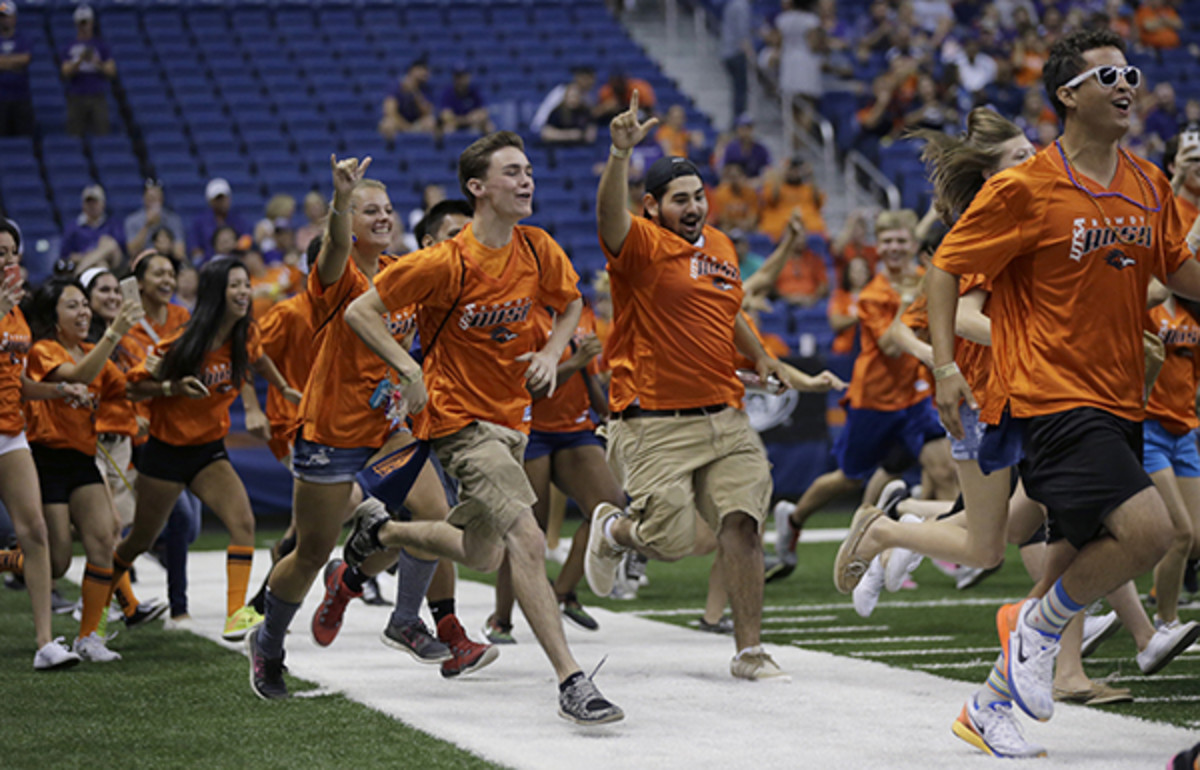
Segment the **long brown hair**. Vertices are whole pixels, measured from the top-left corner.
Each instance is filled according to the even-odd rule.
[[[952,226],[970,204],[990,174],[997,168],[1002,159],[1001,144],[1022,134],[1020,128],[990,108],[977,107],[968,114],[966,134],[959,136],[951,136],[935,130],[924,129],[911,132],[909,136],[927,141],[921,156],[928,168],[935,194],[934,206],[940,217],[948,226]]]

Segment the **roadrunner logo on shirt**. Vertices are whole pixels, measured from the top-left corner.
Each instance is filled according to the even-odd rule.
[[[1092,218],[1083,217],[1074,219],[1070,256],[1073,261],[1080,262],[1084,256],[1096,251],[1119,243],[1150,248],[1152,244],[1152,229],[1147,225],[1145,216],[1114,217],[1111,229],[1105,222]],[[1123,264],[1115,264],[1110,260],[1105,260],[1118,269],[1137,263],[1122,253],[1123,258],[1130,261]]]
[[[740,277],[738,266],[721,261],[701,252],[694,252],[690,262],[690,276],[694,281],[713,275],[712,281],[714,286],[724,292],[733,289]]]
[[[474,328],[482,329],[488,327],[520,323],[526,321],[532,306],[532,298],[524,298],[517,300],[511,300],[502,304],[487,305],[477,306],[474,302],[463,307],[458,325],[463,330]],[[509,330],[503,329],[504,334],[513,334]],[[508,339],[515,338],[514,334]]]
[[[0,356],[8,355],[10,365],[23,364],[23,358],[28,352],[31,346],[29,337],[26,335],[13,335],[8,332],[4,332],[0,337]]]
[[[1135,265],[1137,261],[1127,255],[1119,249],[1112,249],[1106,255],[1105,260],[1107,264],[1119,270]]]
[[[200,379],[203,384],[212,392],[226,392],[232,388],[231,384],[232,372],[231,365],[226,363],[222,363],[205,368]]]
[[[406,336],[415,330],[416,326],[416,318],[415,313],[401,311],[394,313],[384,313],[384,319],[390,333],[394,337],[401,338]]]

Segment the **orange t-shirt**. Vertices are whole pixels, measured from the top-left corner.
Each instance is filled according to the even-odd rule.
[[[900,295],[893,287],[885,273],[876,275],[860,293],[858,302],[861,350],[855,361],[851,382],[844,402],[853,408],[886,411],[898,411],[909,407],[930,396],[931,392],[928,382],[923,376],[924,365],[916,358],[905,353],[892,359],[879,350],[878,341],[892,323],[900,306]]]
[[[344,313],[350,302],[370,289],[371,281],[350,258],[340,279],[322,288],[317,269],[309,271],[308,292],[311,296],[316,352],[311,369],[318,374],[306,383],[299,411],[303,422],[302,435],[308,441],[339,448],[376,448],[383,445],[392,429],[384,408],[372,409],[369,401],[382,380],[390,379],[391,370],[345,322]],[[414,328],[414,308],[404,307],[397,311],[387,313],[384,319],[395,338],[403,340]],[[395,256],[383,255],[378,263],[381,271],[396,261]]]
[[[991,177],[941,245],[933,264],[955,275],[978,273],[993,282],[988,308],[992,324],[993,382],[1000,396],[984,403],[983,420],[995,424],[1008,403],[1015,418],[1045,415],[1091,406],[1135,422],[1143,418],[1144,363],[1142,335],[1147,285],[1152,275],[1164,280],[1189,258],[1178,211],[1168,180],[1151,164],[1122,157],[1109,189],[1153,207],[1159,200],[1162,212],[1152,214],[1114,196],[1092,201],[1069,180],[1057,145],[1051,145],[1026,163]],[[1117,226],[1117,234],[1133,243],[1122,243],[1097,214],[1096,202]],[[1153,192],[1140,190],[1146,183],[1131,165],[1135,161],[1148,179]],[[1077,181],[1096,191],[1101,186],[1076,174]]]
[[[273,306],[259,321],[263,351],[275,364],[285,381],[294,388],[305,390],[317,351],[314,335],[313,308],[312,298],[306,291]],[[269,447],[278,460],[287,457],[292,439],[299,427],[299,406],[289,402],[277,388],[271,387],[268,391],[265,412],[270,422],[272,435]]]
[[[859,292],[851,292],[838,288],[832,292],[827,310],[828,316],[838,315],[843,316],[857,315],[857,305]],[[857,322],[853,325],[848,327],[837,333],[833,340],[831,347],[833,353],[843,354],[852,353],[857,326]]]
[[[198,400],[177,393],[170,397],[158,397],[150,399],[150,436],[171,446],[197,446],[222,439],[227,435],[230,425],[229,408],[239,395],[242,384],[232,382],[232,340],[227,340],[220,348],[206,352],[196,376],[209,389],[209,395]],[[261,334],[256,324],[250,323],[246,341],[247,363],[252,365],[263,356]],[[164,339],[154,347],[155,354],[164,357],[170,346],[184,334],[181,328]],[[152,379],[143,362],[129,372],[130,383]]]
[[[612,255],[601,241],[610,275],[613,310],[612,329],[604,352],[613,372],[610,388],[610,409],[620,411],[636,402],[644,409],[680,409],[723,404],[739,407],[745,390],[733,371],[735,358],[734,327],[743,296],[737,254],[730,239],[713,227],[704,226],[700,242],[693,244],[646,219],[635,218],[619,255]]]
[[[136,367],[144,362],[148,354],[158,342],[172,335],[186,325],[191,315],[187,308],[168,303],[166,318],[161,326],[154,322],[148,314],[142,321],[134,325],[121,340],[117,348],[118,366],[126,375]],[[151,415],[149,400],[133,403],[134,414],[149,421]],[[106,423],[105,410],[102,404],[101,421]],[[144,443],[145,439],[136,439],[135,443]],[[102,427],[101,432],[115,432]]]
[[[1151,309],[1147,314],[1146,329],[1156,334],[1165,343],[1166,355],[1162,368],[1150,395],[1146,408],[1147,416],[1161,423],[1163,427],[1173,434],[1182,435],[1199,426],[1195,405],[1197,388],[1200,378],[1200,324],[1185,308],[1177,305],[1173,315],[1164,304]]]
[[[778,187],[778,197],[776,201],[765,200],[762,207],[758,230],[776,241],[781,238],[794,209],[798,208],[805,230],[811,234],[825,234],[826,226],[821,209],[825,200],[825,195],[812,185],[805,183],[795,185],[783,183]],[[767,189],[773,189],[769,184]]]
[[[125,395],[126,378],[112,361],[106,361],[100,373],[88,386],[88,400],[84,405],[72,400],[57,399],[30,401],[27,406],[29,440],[49,447],[75,450],[89,456],[95,456],[98,434],[96,423],[97,409],[102,402],[112,402],[119,408],[123,406],[125,432],[132,433],[135,429],[133,411]],[[44,339],[33,344],[28,356],[28,376],[35,381],[42,381],[63,364],[75,362],[69,352],[56,340]],[[93,348],[92,344],[84,343],[81,346],[85,353]]]
[[[590,431],[596,427],[589,414],[591,401],[585,378],[598,374],[598,356],[591,360],[585,368],[564,381],[559,381],[553,395],[533,401],[531,429],[538,431],[556,433]],[[587,335],[595,333],[595,317],[590,307],[585,305],[582,312],[570,346],[564,351],[560,363],[564,362],[571,356],[573,351]],[[544,307],[536,306],[532,313],[538,331],[538,347],[543,346],[551,333],[553,318]]]
[[[1173,8],[1168,7],[1152,8],[1147,5],[1143,5],[1135,12],[1134,19],[1138,31],[1139,41],[1142,45],[1158,49],[1173,49],[1179,47],[1181,41],[1177,30],[1167,26],[1163,26],[1154,31],[1148,31],[1144,29],[1147,22],[1159,19],[1171,19],[1177,22],[1181,19]]]
[[[296,294],[299,289],[303,288],[304,274],[294,266],[282,264],[267,266],[265,275],[261,277],[251,277],[251,287],[255,294],[253,301],[254,318],[258,319],[264,317],[271,308],[280,301]],[[260,287],[277,287],[271,295],[259,295]]]
[[[665,153],[670,156],[681,157],[688,157],[690,145],[690,137],[687,129],[677,129],[669,125],[663,124],[656,130],[655,141],[663,147]],[[639,92],[639,102],[641,102],[641,96]]]
[[[27,357],[31,343],[31,332],[20,307],[15,307],[0,320],[0,434],[12,436],[18,435],[24,430],[25,424],[22,406],[22,393],[21,376],[25,372]]]
[[[530,430],[531,400],[523,379],[529,363],[515,360],[520,355],[539,350],[537,327],[530,315],[534,305],[545,305],[560,313],[579,296],[577,275],[562,248],[542,229],[517,225],[508,245],[494,250],[477,241],[470,224],[455,238],[402,258],[376,276],[375,285],[387,308],[419,305],[416,319],[425,351],[423,370],[429,399],[424,411],[414,418],[414,434],[424,439],[448,436],[480,419],[526,433]]]
[[[1191,228],[1200,214],[1200,210],[1189,201],[1178,195],[1175,200],[1179,214],[1181,218],[1181,224],[1184,232],[1187,233]]]
[[[630,97],[635,89],[638,93],[639,104],[642,109],[653,110],[656,105],[656,95],[652,86],[645,80],[634,77],[626,77],[627,91],[625,101],[618,99],[612,87],[606,83],[599,89],[597,96],[598,103],[602,104],[610,100],[617,100],[623,110],[628,106]]]
[[[747,220],[757,221],[760,204],[757,192],[748,185],[744,185],[738,190],[734,190],[732,186],[723,182],[717,186],[709,196],[709,222],[713,224],[728,222],[739,225]]]
[[[786,261],[777,278],[775,289],[780,296],[800,295],[812,297],[820,295],[828,286],[828,278],[825,263],[816,253],[806,249],[799,257],[793,255]]]

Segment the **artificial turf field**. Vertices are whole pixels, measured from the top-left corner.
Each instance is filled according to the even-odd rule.
[[[378,766],[381,756],[395,756],[397,744],[404,747],[404,767],[481,767],[490,765],[448,743],[433,739],[339,695],[295,699],[266,711],[247,691],[244,659],[214,643],[188,634],[168,634],[156,628],[124,633],[112,646],[128,657],[112,668],[86,664],[66,674],[37,674],[31,669],[32,628],[24,594],[0,591],[0,610],[5,620],[0,646],[5,696],[0,711],[6,745],[4,767],[57,767],[95,756],[119,757],[129,767],[200,766]],[[926,564],[915,575],[922,588],[886,596],[870,620],[858,619],[847,599],[833,591],[829,575],[836,543],[803,544],[799,569],[788,580],[766,586],[765,641],[776,644],[795,644],[977,683],[985,675],[996,650],[992,619],[997,602],[1022,595],[1029,585],[1014,553],[1003,569],[971,592],[955,592],[948,579]],[[1191,651],[1154,677],[1142,677],[1133,661],[1134,647],[1126,634],[1120,634],[1103,646],[1086,667],[1093,677],[1116,675],[1116,685],[1134,688],[1136,703],[1101,707],[1112,712],[1168,722],[1194,730],[1200,726],[1200,651]],[[597,601],[581,590],[583,602],[683,625],[693,624],[702,605],[709,560],[696,559],[674,564],[650,564],[650,583],[635,602]],[[847,515],[817,516],[816,526],[844,527]],[[67,617],[57,617],[54,632],[70,637],[76,625]],[[198,548],[221,547],[221,532],[205,533]],[[296,725],[313,725],[307,741],[296,740]],[[1200,616],[1196,609],[1184,609],[1184,619]],[[75,587],[64,583],[62,592],[74,597]],[[487,579],[464,571],[464,579]],[[265,545],[276,533],[261,533]]]

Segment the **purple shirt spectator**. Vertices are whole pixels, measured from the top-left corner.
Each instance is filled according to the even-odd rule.
[[[401,87],[398,83],[391,95],[397,102],[397,111],[406,121],[413,122],[419,120],[422,116],[419,104],[415,95]],[[432,102],[432,91],[427,84],[420,85],[420,91],[427,101]]]
[[[213,237],[219,228],[225,226],[231,227],[238,233],[239,237],[251,233],[251,229],[244,220],[234,211],[229,211],[225,218],[224,222],[218,222],[214,211],[210,208],[201,213],[193,220],[189,233],[189,247],[193,252],[202,249],[204,253],[203,258],[197,261],[197,265],[201,264],[213,255]]]
[[[29,69],[28,65],[19,69],[10,69],[0,70],[0,101],[24,101],[31,98]],[[28,39],[19,34],[14,33],[11,37],[0,37],[0,56],[8,56],[26,54],[32,54],[32,46]]]
[[[126,240],[123,226],[120,222],[106,216],[94,225],[89,225],[85,215],[81,214],[66,230],[61,243],[60,252],[65,257],[73,254],[86,253],[95,247],[102,236],[107,235],[115,239],[124,251]]]
[[[464,116],[479,108],[486,106],[486,102],[478,90],[474,85],[468,85],[465,93],[461,93],[454,85],[448,87],[442,92],[438,107],[439,112],[446,110],[452,111],[455,115]]]
[[[735,140],[727,145],[723,159],[723,164],[736,163],[742,166],[748,177],[757,178],[770,164],[770,154],[764,145],[753,141],[747,149],[741,142]]]
[[[112,59],[109,47],[100,38],[92,38],[85,41],[75,40],[61,49],[61,62],[79,61],[79,69],[75,75],[67,79],[66,90],[68,94],[81,95],[95,95],[104,94],[108,80],[100,68],[101,63]]]

